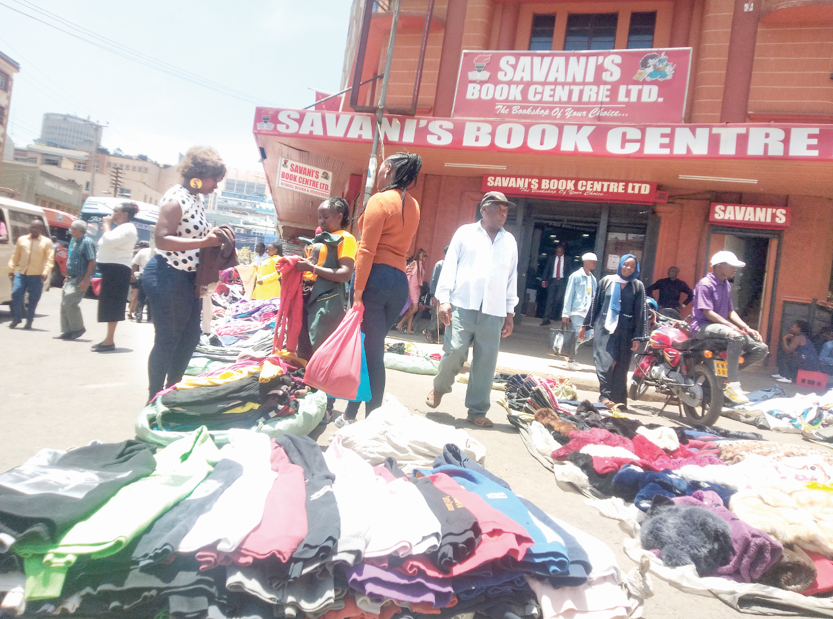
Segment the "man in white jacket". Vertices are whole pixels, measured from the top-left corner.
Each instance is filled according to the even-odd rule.
[[[597,256],[593,253],[587,253],[582,256],[583,264],[582,268],[572,273],[569,278],[567,285],[563,304],[562,321],[566,323],[572,322],[573,331],[577,334],[582,326],[586,315],[595,297],[597,289],[597,281],[592,272],[597,263]],[[568,358],[568,369],[574,371],[581,368],[575,361],[576,353],[579,343],[576,335],[575,343]],[[592,331],[586,341],[592,338]]]

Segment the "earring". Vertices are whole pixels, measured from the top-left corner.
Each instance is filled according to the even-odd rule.
[[[199,189],[201,188],[203,183],[202,182],[199,178],[192,178],[190,182],[190,186],[195,189]]]

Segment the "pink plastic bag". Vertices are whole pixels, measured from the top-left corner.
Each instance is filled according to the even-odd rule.
[[[361,328],[364,306],[359,305],[348,310],[341,323],[312,356],[306,367],[304,382],[308,385],[324,392],[329,396],[340,399],[355,400],[361,381],[361,370],[362,348]]]

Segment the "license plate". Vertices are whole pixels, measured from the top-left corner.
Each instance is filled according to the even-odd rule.
[[[728,377],[727,366],[727,362],[720,360],[714,360],[715,370],[715,375],[719,377]]]

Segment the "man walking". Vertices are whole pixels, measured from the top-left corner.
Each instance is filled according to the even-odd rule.
[[[691,303],[693,293],[687,283],[682,280],[678,279],[679,271],[679,267],[673,266],[668,269],[668,277],[658,280],[646,289],[646,296],[653,296],[653,291],[659,290],[658,309],[672,309],[679,312],[685,306]],[[680,295],[685,293],[686,297],[682,303],[680,303]]]
[[[61,322],[61,334],[54,339],[71,340],[78,339],[85,331],[80,305],[95,271],[96,263],[96,246],[93,240],[86,235],[87,225],[84,220],[75,220],[70,227],[70,233],[72,237],[66,267],[66,279],[63,285],[60,316]]]
[[[54,264],[54,249],[51,240],[44,236],[45,227],[43,221],[38,218],[33,218],[29,225],[29,235],[21,236],[18,240],[13,255],[9,262],[9,277],[13,280],[12,303],[13,320],[8,327],[15,328],[22,322],[24,297],[28,291],[28,303],[26,313],[26,323],[23,329],[31,329],[37,305],[41,296],[43,285],[49,277]]]
[[[597,256],[593,253],[587,253],[582,256],[583,267],[571,274],[567,284],[562,313],[562,321],[566,323],[572,323],[573,330],[577,335],[583,325],[585,317],[595,297],[597,289],[597,280],[592,272],[597,263]],[[568,369],[574,371],[579,370],[580,366],[575,361],[577,349],[580,344],[576,335],[575,343],[568,360]],[[588,341],[592,336],[592,329],[587,337]]]
[[[549,325],[552,319],[557,319],[561,314],[568,276],[565,254],[565,248],[563,244],[558,244],[553,255],[549,257],[545,270],[545,278],[542,284],[547,290],[547,295],[543,321],[540,326]]]
[[[480,202],[482,221],[461,226],[454,234],[446,255],[436,292],[440,304],[439,316],[446,328],[443,355],[433,389],[426,398],[426,405],[437,409],[443,396],[451,391],[454,380],[468,358],[469,347],[474,347],[465,403],[468,410],[468,421],[479,427],[492,427],[493,423],[485,417],[490,407],[490,397],[501,337],[508,337],[513,331],[514,308],[517,304],[517,246],[515,238],[503,228],[511,202],[500,192],[488,192]]]
[[[769,348],[762,341],[760,333],[748,326],[735,311],[731,297],[731,284],[729,280],[734,277],[738,268],[744,267],[745,263],[741,261],[731,251],[718,251],[711,259],[713,271],[700,280],[695,288],[691,326],[691,331],[697,339],[717,338],[726,340],[727,346],[727,383],[724,388],[724,396],[736,405],[750,402],[739,385],[739,361],[742,354],[745,359],[744,365],[748,366],[766,357]]]

